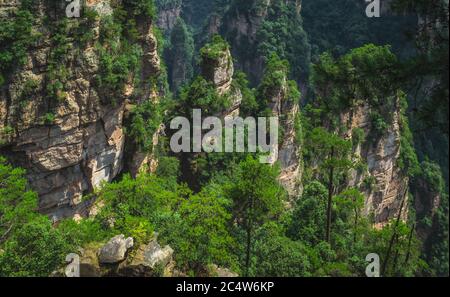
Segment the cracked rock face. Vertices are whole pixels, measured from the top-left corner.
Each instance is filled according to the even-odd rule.
[[[286,73],[279,73],[284,76],[280,84],[266,91],[265,97],[269,99],[269,107],[272,111],[273,115],[278,117],[280,121],[280,126],[282,126],[284,131],[283,139],[280,142],[278,154],[273,163],[277,161],[280,163],[281,169],[279,180],[291,198],[296,199],[301,194],[302,190],[301,180],[302,174],[302,166],[300,160],[301,147],[296,140],[296,132],[295,121],[300,112],[299,103],[288,101],[288,81]]]
[[[205,79],[213,83],[219,95],[229,95],[231,102],[231,106],[227,110],[223,111],[223,117],[232,116],[238,116],[240,105],[242,101],[242,95],[241,90],[232,86],[234,71],[234,66],[230,52],[227,48],[219,57],[214,59],[204,58],[201,63],[202,74]]]
[[[35,29],[42,32],[42,38],[28,50],[28,62],[14,73],[9,81],[0,90],[0,152],[17,165],[26,169],[31,186],[39,195],[39,210],[43,213],[52,215],[55,220],[62,218],[86,214],[88,205],[81,201],[82,195],[91,191],[100,186],[102,182],[110,182],[122,171],[126,138],[124,132],[124,113],[133,89],[131,84],[112,98],[105,100],[95,87],[98,70],[99,58],[94,43],[98,39],[99,25],[98,21],[88,29],[94,31],[93,40],[83,45],[75,39],[68,38],[69,49],[65,59],[68,79],[64,86],[64,95],[62,99],[50,101],[46,95],[49,58],[52,47],[50,32],[41,22],[47,12],[46,1],[37,1]],[[160,66],[156,39],[153,34],[151,20],[138,23],[141,44],[144,51],[142,62],[143,79],[159,72]],[[101,17],[112,13],[110,1],[102,0],[89,0],[86,4],[97,11]],[[13,1],[0,2],[0,18],[6,11],[18,8],[19,4]],[[150,97],[150,90],[143,89],[145,99]],[[32,86],[31,90],[24,91],[27,84]],[[78,20],[70,19],[68,25]]]
[[[234,68],[232,59],[230,51],[226,49],[226,51],[216,58],[212,59],[208,58],[204,58],[201,65],[202,71],[202,76],[209,81],[213,82],[219,94],[222,95],[229,91],[231,86],[232,80],[234,73]]]
[[[400,112],[398,108],[393,114],[393,119],[392,123],[382,136],[377,139],[373,139],[369,137],[365,141],[357,147],[355,152],[358,158],[367,162],[368,168],[367,172],[360,174],[353,172],[349,186],[357,186],[364,190],[366,196],[365,207],[365,211],[366,215],[373,214],[376,225],[381,226],[399,215],[402,203],[407,193],[408,183],[408,178],[403,174],[398,166],[398,162],[400,155],[400,145],[401,131],[399,122],[400,120]],[[347,138],[351,139],[352,131],[356,128],[363,129],[366,135],[370,135],[370,131],[373,130],[370,117],[371,111],[370,106],[364,105],[360,105],[348,113],[342,115],[341,120],[343,124],[349,127]],[[362,184],[367,177],[371,177],[374,181],[371,189],[365,189]],[[406,220],[408,213],[408,207],[406,203],[402,208],[401,218]]]

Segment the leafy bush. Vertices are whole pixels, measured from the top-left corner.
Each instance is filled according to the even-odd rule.
[[[207,59],[216,60],[224,56],[229,48],[229,46],[227,42],[219,35],[214,35],[211,42],[205,45],[200,51],[201,56],[203,59]]]
[[[4,246],[5,251],[0,256],[0,275],[5,276],[49,276],[50,273],[61,266],[65,259],[65,256],[73,250],[73,246],[68,244],[65,237],[58,230],[53,228],[50,221],[43,216],[24,225],[14,233]]]
[[[35,192],[28,190],[27,180],[24,178],[25,170],[18,168],[14,168],[8,164],[4,158],[0,158],[0,247],[5,250],[0,254],[0,276],[47,276],[54,270],[60,267],[64,262],[65,256],[71,251],[73,251],[74,246],[70,244],[65,235],[57,229],[53,228],[50,220],[46,217],[37,213],[37,207],[38,197]]]
[[[154,136],[161,124],[162,120],[162,116],[161,105],[158,103],[154,103],[150,101],[147,101],[142,104],[136,106],[132,111],[131,115],[131,119],[128,133],[130,138],[137,146],[142,152],[152,152],[154,144],[153,140]]]

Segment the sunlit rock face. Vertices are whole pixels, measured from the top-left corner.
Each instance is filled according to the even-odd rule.
[[[15,70],[10,80],[0,88],[0,131],[13,130],[8,133],[0,133],[0,153],[9,157],[12,161],[26,169],[32,188],[39,193],[39,208],[41,212],[50,214],[56,219],[82,214],[87,211],[86,204],[82,202],[82,195],[98,187],[104,182],[111,182],[122,170],[126,140],[124,129],[124,112],[133,92],[133,86],[131,82],[121,91],[107,97],[98,93],[95,86],[99,68],[99,54],[95,47],[100,31],[100,18],[109,16],[113,11],[109,1],[91,0],[85,4],[99,14],[97,20],[86,29],[92,32],[90,39],[83,43],[76,38],[68,37],[69,48],[64,58],[64,65],[68,73],[61,100],[50,100],[46,94],[48,82],[49,54],[55,49],[51,39],[51,31],[42,20],[47,16],[55,22],[65,16],[53,13],[46,1],[36,1],[34,13],[35,17],[33,29],[42,35],[37,42],[29,49],[25,65]],[[144,80],[158,72],[161,67],[151,20],[137,20],[139,40],[143,50],[142,61],[142,75]],[[0,17],[9,17],[9,12],[19,8],[19,1],[0,1]],[[143,88],[144,95],[137,101],[149,100],[151,91]],[[69,26],[80,20],[74,19],[67,19]],[[27,85],[31,87],[24,91]]]
[[[352,132],[356,129],[362,129],[367,136],[364,142],[354,147],[355,159],[360,159],[367,163],[367,170],[361,171],[356,170],[351,173],[350,182],[350,186],[357,186],[366,194],[365,209],[367,215],[373,214],[376,225],[382,226],[390,220],[397,217],[401,211],[400,217],[406,220],[408,213],[407,199],[405,199],[408,193],[408,179],[399,167],[401,130],[399,122],[400,120],[400,110],[398,106],[393,112],[392,123],[381,136],[374,138],[370,136],[373,129],[370,116],[371,112],[371,108],[366,104],[362,104],[341,115],[341,123],[348,128],[345,138],[352,139]],[[365,184],[368,179],[373,181],[370,187]]]

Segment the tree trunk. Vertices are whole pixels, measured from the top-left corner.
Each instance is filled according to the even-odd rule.
[[[393,233],[389,244],[385,259],[383,263],[382,270],[382,276],[384,276],[390,256],[394,243],[397,233],[397,229],[401,219],[401,215],[403,211],[404,205],[407,198],[408,186],[406,186],[406,187],[399,212],[396,222],[393,229]]]
[[[254,197],[250,197],[250,203],[249,208],[247,212],[247,228],[246,251],[245,270],[246,268],[245,276],[248,277],[249,275],[250,262],[251,248],[252,235],[253,219]]]
[[[331,243],[331,237],[332,209],[332,201],[334,189],[333,183],[334,177],[334,167],[331,163],[330,168],[329,177],[328,192],[328,196],[327,217],[326,236],[326,240],[330,245]],[[334,156],[334,147],[332,147],[331,150],[330,156],[330,160],[333,160]]]
[[[358,215],[358,210],[359,209],[355,208],[355,214],[354,229],[354,233],[353,244],[356,244],[357,238],[357,228],[359,216]]]
[[[411,248],[413,235],[416,227],[416,225],[414,224],[411,229],[411,231],[409,237],[408,245],[407,254],[405,258],[404,266],[406,266],[408,264],[410,256],[411,256]]]
[[[246,260],[245,265],[246,269],[245,276],[248,277],[249,275],[250,259],[251,241],[251,232],[252,234],[251,226],[248,226],[247,230],[247,234],[246,251]]]

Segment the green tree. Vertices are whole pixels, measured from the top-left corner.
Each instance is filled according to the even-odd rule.
[[[39,276],[43,277],[48,276],[53,271],[61,266],[64,262],[66,255],[72,251],[74,247],[69,244],[65,236],[57,229],[53,228],[50,221],[44,216],[41,216],[23,225],[6,243],[4,247],[4,251],[0,256],[0,276]]]
[[[53,227],[51,221],[45,216],[37,213],[38,197],[36,193],[28,189],[28,185],[25,175],[25,171],[20,168],[15,168],[8,164],[4,158],[0,157],[0,246],[3,250],[0,254],[0,276],[47,276],[65,262],[64,258],[74,247],[64,233]]]
[[[259,277],[306,277],[311,276],[312,268],[309,258],[311,250],[299,241],[294,241],[287,237],[281,236],[269,236],[256,241],[255,246],[255,254],[257,258],[257,263],[255,271],[255,275]]]
[[[351,142],[343,139],[335,134],[329,132],[323,128],[316,128],[311,133],[308,140],[310,147],[316,156],[316,160],[323,171],[322,175],[326,176],[324,179],[328,186],[327,216],[325,239],[328,243],[331,243],[332,208],[333,198],[336,188],[336,178],[346,173],[352,168],[353,163],[350,157],[352,146]]]
[[[312,245],[316,245],[323,240],[324,228],[326,224],[327,196],[327,189],[324,185],[317,181],[313,181],[305,186],[302,196],[297,201],[294,210],[293,210],[291,223],[288,229],[288,234],[291,238],[305,242]]]
[[[9,235],[13,234],[16,230],[21,229],[23,225],[37,216],[36,211],[38,207],[37,203],[38,199],[37,193],[34,192],[28,189],[28,184],[25,175],[25,170],[19,168],[15,168],[7,163],[6,159],[0,156],[0,244],[8,239]]]
[[[229,232],[229,223],[231,218],[230,205],[230,201],[224,197],[220,187],[213,185],[209,185],[199,193],[191,196],[181,202],[174,215],[178,218],[173,222],[177,223],[160,235],[165,240],[177,251],[175,255],[178,265],[187,271],[192,271],[197,274],[203,272],[209,264],[225,265],[234,268],[236,267],[236,261],[235,257],[232,253],[235,243]]]
[[[282,202],[285,197],[285,193],[277,180],[279,170],[275,167],[270,167],[249,156],[246,160],[240,163],[238,170],[231,183],[226,189],[227,195],[233,200],[233,213],[239,226],[243,228],[246,234],[245,247],[245,275],[249,275],[250,262],[253,239],[255,229],[265,223],[268,219],[273,218],[282,210]]]
[[[358,189],[354,188],[350,188],[345,190],[337,196],[335,198],[335,202],[337,209],[339,219],[344,222],[353,222],[348,224],[353,226],[349,228],[353,234],[353,245],[357,242],[359,236],[358,236],[361,232],[360,227],[362,216],[361,212],[364,206],[365,197]]]

